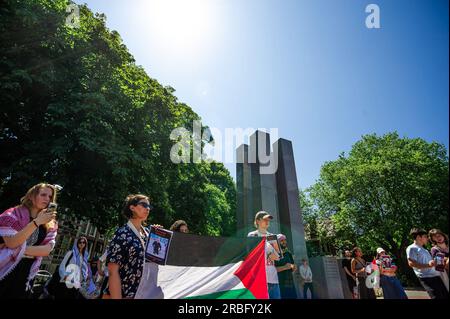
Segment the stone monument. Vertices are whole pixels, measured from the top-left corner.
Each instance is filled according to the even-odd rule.
[[[243,235],[255,229],[254,224],[255,213],[261,210],[269,212],[273,217],[269,231],[276,234],[282,233],[287,236],[289,248],[294,254],[295,263],[299,266],[302,259],[308,259],[303,222],[299,200],[299,191],[292,142],[281,138],[274,143],[271,151],[270,137],[268,133],[257,130],[250,138],[250,145],[242,144],[236,150],[237,165],[236,170],[237,194],[237,233]],[[313,281],[319,298],[343,298],[341,281],[336,274],[339,268],[336,259],[332,257],[317,257],[312,260]],[[300,277],[298,273],[293,275],[299,298],[303,295],[300,292]]]

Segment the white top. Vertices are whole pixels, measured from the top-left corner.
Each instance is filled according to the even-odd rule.
[[[266,257],[266,270],[267,282],[271,284],[279,284],[277,271],[273,261],[271,261],[268,257],[269,254],[273,253],[277,255],[278,257],[278,254],[273,246],[267,242],[266,243],[266,247],[265,251]],[[272,235],[274,235],[268,232],[264,234],[259,231],[260,230],[256,230],[249,233],[248,232],[248,237],[264,237]]]
[[[60,282],[66,282],[68,288],[76,288],[76,289],[80,288],[81,283],[83,278],[82,277],[82,272],[80,271],[81,265],[76,264],[76,259],[74,255],[72,250],[69,250],[65,255],[59,266]],[[83,258],[81,256],[80,261],[83,262]],[[63,280],[67,277],[66,281]],[[70,261],[69,259],[70,256]],[[67,268],[66,266],[67,263]]]
[[[407,258],[421,264],[427,264],[433,259],[431,255],[427,249],[423,247],[417,245],[414,243],[407,247],[406,251],[407,255]],[[413,269],[415,273],[418,278],[428,278],[440,276],[440,272],[436,271],[434,267],[429,267],[431,268],[426,268],[422,269],[414,268]]]
[[[305,283],[311,283],[312,281],[312,272],[310,267],[309,266],[309,265],[305,267],[303,264],[299,267],[299,271],[301,276]]]

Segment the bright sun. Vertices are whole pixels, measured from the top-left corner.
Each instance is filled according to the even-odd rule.
[[[137,14],[138,21],[144,32],[143,37],[153,42],[152,46],[157,48],[162,51],[161,53],[172,55],[182,53],[190,55],[200,53],[213,39],[213,33],[216,20],[211,5],[211,0],[143,0]]]

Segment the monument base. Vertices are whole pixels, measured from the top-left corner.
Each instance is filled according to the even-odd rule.
[[[348,285],[342,280],[346,280],[342,275],[343,270],[342,269],[341,262],[336,259],[336,257],[321,256],[319,257],[315,257],[309,258],[309,262],[313,276],[313,285],[315,298],[320,299],[346,299],[350,296],[344,292],[344,288],[348,290]]]

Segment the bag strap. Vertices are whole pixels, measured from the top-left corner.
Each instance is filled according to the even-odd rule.
[[[73,251],[70,251],[70,253],[69,257],[66,262],[65,267],[66,269],[69,263],[70,263],[71,259],[73,256]]]
[[[362,263],[359,259],[355,258],[358,263],[363,266],[364,269],[366,266],[366,265]]]

